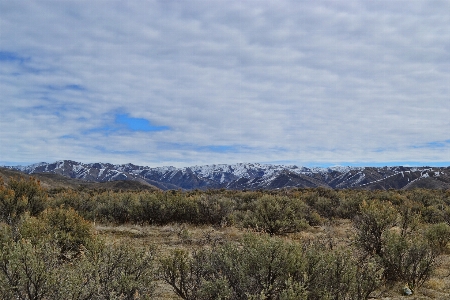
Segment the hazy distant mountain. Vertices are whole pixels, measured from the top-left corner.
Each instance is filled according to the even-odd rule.
[[[106,163],[98,163],[86,164],[68,160],[51,163],[40,163],[27,166],[8,167],[28,174],[39,173],[51,173],[73,178],[96,182],[106,182],[124,180],[144,181],[163,190],[174,189],[216,189],[221,188],[242,190],[269,189],[274,189],[294,187],[324,187],[336,189],[356,188],[367,189],[408,189],[417,188],[450,189],[450,167],[443,168],[431,167],[346,167],[312,168],[300,167],[293,165],[268,165],[253,163],[242,163],[230,165],[223,164],[187,167],[183,168],[167,167],[150,168],[131,164],[117,165]]]

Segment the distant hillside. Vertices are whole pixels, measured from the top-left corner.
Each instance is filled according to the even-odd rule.
[[[104,183],[103,187],[144,188],[144,186],[165,190],[174,189],[190,190],[195,189],[218,189],[222,188],[240,190],[275,189],[295,187],[302,188],[322,187],[336,189],[365,189],[369,190],[382,189],[411,189],[415,188],[450,189],[450,167],[381,167],[346,167],[312,168],[300,167],[293,165],[270,165],[243,163],[231,165],[216,165],[196,166],[183,168],[167,167],[150,168],[131,164],[119,165],[104,163],[98,163],[86,164],[68,160],[51,163],[42,163],[25,166],[8,167],[8,170],[14,170],[29,174],[36,174],[42,178],[46,178],[50,185],[89,185],[93,182]],[[63,178],[79,179],[83,181],[70,182]],[[138,181],[141,185],[135,186],[128,181]],[[57,177],[52,177],[48,174],[61,175]]]
[[[38,179],[44,188],[53,189],[61,188],[82,189],[91,189],[102,190],[100,189],[111,190],[159,190],[158,188],[144,181],[136,181],[122,180],[103,182],[88,181],[69,177],[53,173],[26,173],[16,170],[0,167],[0,177],[2,177],[5,182],[8,182],[10,178],[15,178],[26,175],[32,176]]]

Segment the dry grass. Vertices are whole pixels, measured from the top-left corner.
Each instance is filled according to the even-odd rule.
[[[220,228],[209,226],[195,226],[187,224],[169,224],[171,225],[159,226],[121,225],[117,226],[107,225],[96,225],[96,229],[99,235],[105,238],[110,242],[119,241],[129,243],[135,246],[156,246],[163,255],[171,249],[179,248],[192,249],[221,242],[227,240],[236,240],[245,234],[245,231],[232,227],[226,227]]]
[[[131,244],[138,247],[146,247],[155,246],[159,256],[163,256],[169,253],[173,249],[181,248],[186,249],[193,250],[197,248],[214,244],[227,240],[237,240],[245,234],[245,231],[232,227],[217,228],[210,226],[196,226],[185,224],[170,224],[172,225],[158,226],[120,225],[119,226],[105,225],[96,225],[96,230],[101,237],[105,238],[107,242],[123,242]],[[163,282],[159,281],[154,299],[180,299],[173,291],[171,287]]]
[[[172,224],[164,226],[114,225],[96,225],[97,233],[109,242],[119,241],[129,243],[135,246],[142,247],[156,246],[159,256],[165,256],[171,249],[181,248],[191,250],[226,241],[235,241],[244,235],[247,231],[232,227],[219,228],[210,226],[195,226],[187,224]],[[374,294],[375,299],[395,300],[404,299],[450,299],[450,255],[446,254],[439,257],[438,265],[432,277],[419,289],[415,290],[413,296],[404,296],[402,292],[404,285],[400,283],[383,287]],[[300,241],[305,241],[320,238],[325,239],[334,245],[345,246],[353,243],[355,231],[350,220],[335,220],[324,225],[312,227],[307,230],[298,233],[287,235],[285,238]],[[167,284],[159,281],[156,299],[179,299]]]

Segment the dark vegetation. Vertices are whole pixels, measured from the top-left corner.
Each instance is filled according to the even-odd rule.
[[[450,235],[450,191],[439,190],[379,191],[335,190],[319,188],[270,191],[235,191],[223,190],[197,191],[123,191],[56,189],[44,189],[35,178],[12,178],[7,183],[0,181],[0,299],[151,299],[158,284],[164,281],[181,299],[367,299],[383,286],[395,284],[408,285],[413,291],[421,287],[432,275],[442,255],[447,254]],[[136,246],[119,242],[107,242],[97,235],[93,223],[122,224],[163,225],[178,223],[219,227],[235,227],[248,233],[236,241],[226,240],[215,241],[198,247],[181,247],[162,253],[153,245]],[[329,238],[291,239],[290,235],[312,228],[331,223],[339,219],[350,219],[353,225],[350,242],[341,243]]]

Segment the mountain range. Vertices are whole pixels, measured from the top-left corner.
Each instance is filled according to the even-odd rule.
[[[197,166],[180,168],[170,167],[158,167],[154,168],[127,164],[118,165],[106,163],[91,163],[87,164],[68,160],[64,160],[51,163],[40,163],[27,166],[10,166],[6,168],[28,174],[57,174],[69,178],[81,180],[85,182],[121,182],[136,181],[148,186],[153,186],[162,190],[179,189],[185,190],[202,189],[226,189],[245,190],[295,188],[307,188],[322,187],[336,189],[410,189],[417,188],[450,189],[450,167],[344,167],[314,168],[300,167],[293,165],[276,165],[252,163],[224,164]]]

